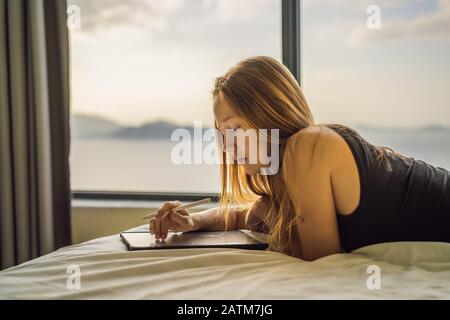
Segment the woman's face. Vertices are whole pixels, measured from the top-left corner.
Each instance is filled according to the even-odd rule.
[[[226,134],[227,130],[236,130],[241,129],[245,131],[250,129],[246,124],[243,118],[236,114],[223,97],[221,92],[214,99],[214,115],[220,132],[221,132],[223,139],[222,149],[230,155],[235,163],[238,162],[243,166],[244,170],[247,175],[254,175],[260,170],[261,166],[258,159],[258,136],[256,133],[256,140],[251,144],[249,136],[245,135],[245,143],[239,142],[239,139],[234,139],[233,143],[229,142],[227,149]],[[233,145],[233,148],[228,148]]]

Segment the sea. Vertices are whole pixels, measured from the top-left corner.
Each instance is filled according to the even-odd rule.
[[[218,163],[208,164],[177,164],[172,161],[172,150],[177,143],[169,140],[145,139],[136,140],[119,138],[84,138],[72,140],[70,158],[72,190],[140,192],[218,192],[220,187],[220,176]],[[357,130],[370,143],[387,146],[404,155],[450,170],[450,130],[432,129],[423,129],[415,131],[407,130],[387,130],[370,128]],[[203,148],[207,147],[208,143],[203,143]]]

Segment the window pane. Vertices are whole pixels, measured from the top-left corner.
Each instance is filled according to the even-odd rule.
[[[195,121],[202,121],[204,127],[211,127],[213,123],[211,91],[214,79],[240,60],[255,55],[267,55],[281,60],[281,0],[119,0],[69,0],[69,12],[79,13],[80,23],[71,25],[72,127],[71,170],[73,190],[204,192],[217,192],[219,188],[219,165],[175,165],[171,160],[171,149],[178,143],[170,141],[170,134],[175,127],[192,127]]]
[[[450,1],[329,1],[303,0],[302,5],[302,40],[303,84],[307,98],[318,122],[337,122],[355,127],[369,142],[388,146],[399,152],[450,170],[450,24]]]

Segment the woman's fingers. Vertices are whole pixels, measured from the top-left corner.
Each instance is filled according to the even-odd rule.
[[[165,202],[157,211],[156,218],[160,218],[161,217],[171,209],[172,209],[181,205],[181,202],[177,201],[171,201],[169,202]]]
[[[176,212],[183,216],[188,216],[190,213],[189,214],[188,210],[184,209],[179,209],[181,210],[177,210]]]
[[[151,218],[149,222],[149,228],[150,234],[154,234],[155,235],[155,239],[163,238],[164,240],[167,236],[168,232],[173,226],[171,225],[169,215],[166,215],[162,218]]]
[[[154,234],[155,232],[155,218],[151,218],[149,222],[149,229],[151,234]]]
[[[181,202],[177,201],[170,201],[163,204],[157,212],[156,216],[150,219],[149,223],[149,227],[150,233],[155,235],[155,239],[166,239],[168,235],[169,230],[177,232],[185,229],[189,227],[189,213],[186,209],[182,209],[176,212],[172,210],[181,205]]]
[[[170,224],[170,219],[169,214],[165,214],[161,219],[161,223],[160,236],[163,240],[167,238],[168,231]]]
[[[170,219],[179,224],[182,224],[186,222],[186,218],[185,216],[180,213],[182,212],[176,212],[172,210],[172,211],[169,212]]]
[[[167,218],[165,219],[164,224],[165,225],[162,225],[163,221],[162,219],[167,212],[172,209],[181,205],[181,202],[177,201],[168,201],[170,202],[165,202],[157,211],[156,216],[151,219],[150,220],[149,225],[150,233],[155,234],[155,239],[160,239],[162,235],[162,232],[167,238],[167,235],[169,227],[166,222],[167,222]]]
[[[160,239],[161,222],[161,218],[155,218],[155,237],[156,239]]]

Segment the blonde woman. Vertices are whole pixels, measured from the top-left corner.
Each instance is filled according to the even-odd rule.
[[[220,207],[193,214],[183,211],[177,213],[172,210],[179,202],[167,202],[159,209],[157,217],[150,221],[150,231],[158,238],[165,239],[169,229],[182,232],[197,230],[223,230],[239,228],[246,228],[270,234],[270,249],[306,260],[311,260],[373,244],[398,241],[437,241],[450,242],[450,171],[400,155],[389,148],[370,144],[353,129],[337,124],[315,124],[313,116],[300,87],[288,69],[275,59],[261,56],[244,60],[216,79],[213,93],[216,128],[225,136],[225,130],[271,129],[275,128],[279,130],[278,146],[280,167],[277,174],[267,175],[261,174],[263,163],[249,163],[250,151],[237,145],[231,155],[247,162],[243,164],[227,161],[227,150],[222,150],[221,178],[222,182]],[[242,205],[237,207],[229,204]]]

